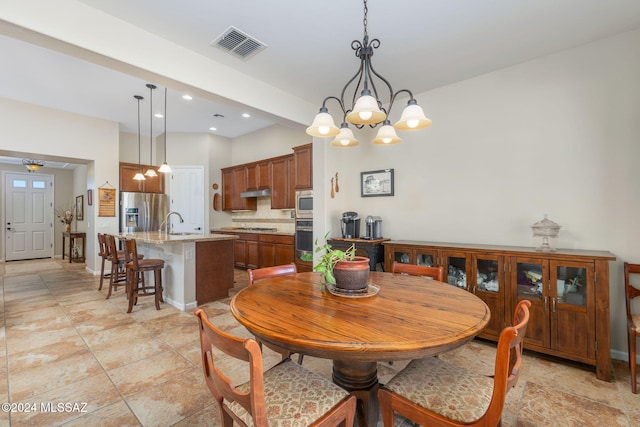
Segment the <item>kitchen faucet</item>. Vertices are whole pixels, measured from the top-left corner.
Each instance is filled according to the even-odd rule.
[[[166,225],[165,229],[165,233],[169,232],[170,223],[169,222],[169,218],[172,214],[176,214],[179,218],[180,223],[184,222],[183,218],[180,213],[179,213],[175,211],[172,211],[167,214],[165,219],[163,223],[160,226],[159,232],[160,231],[162,231],[162,227]]]

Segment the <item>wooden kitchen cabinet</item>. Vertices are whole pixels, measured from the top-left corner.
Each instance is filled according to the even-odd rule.
[[[246,172],[246,190],[257,190],[270,188],[271,182],[271,167],[269,159],[262,161],[244,165]]]
[[[164,193],[164,177],[162,173],[155,177],[148,177],[143,181],[139,181],[132,179],[140,169],[143,173],[150,167],[147,165],[142,165],[127,163],[120,163],[119,173],[120,177],[120,192],[139,192],[160,193]]]
[[[271,189],[271,209],[295,209],[295,202],[291,204],[290,200],[295,200],[295,192],[293,198],[290,197],[289,172],[290,163],[293,155],[275,158],[270,161],[271,169],[270,175],[271,179],[270,187]]]
[[[259,241],[258,234],[252,233],[236,233],[240,237],[236,240],[234,240],[234,264],[236,268],[250,268],[252,269],[259,268]]]
[[[263,234],[259,234],[260,268],[268,267],[287,264],[294,262],[294,236],[285,235]]]
[[[292,148],[294,152],[295,172],[295,190],[309,190],[313,189],[313,179],[312,156],[312,144],[308,144]]]
[[[247,168],[243,165],[234,167],[222,169],[222,210],[257,210],[257,202],[256,198],[244,198],[240,197],[241,193],[247,190]]]
[[[385,270],[389,271],[393,261],[424,265],[444,265],[447,283],[465,288],[483,300],[491,310],[491,321],[479,336],[497,341],[499,333],[504,327],[510,324],[513,311],[520,300],[527,299],[532,302],[530,319],[525,340],[525,349],[568,359],[595,366],[597,378],[610,381],[612,377],[610,351],[609,265],[616,258],[611,252],[601,251],[569,250],[560,249],[552,253],[539,252],[531,248],[521,247],[404,241],[385,241]]]

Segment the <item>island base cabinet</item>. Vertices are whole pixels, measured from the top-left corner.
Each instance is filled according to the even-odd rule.
[[[232,240],[225,240],[221,241],[201,242],[196,243],[196,298],[198,305],[224,298],[229,296],[229,289],[233,287],[234,281],[234,249]]]

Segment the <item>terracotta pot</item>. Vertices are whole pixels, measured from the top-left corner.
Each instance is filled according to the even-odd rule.
[[[339,261],[334,267],[333,273],[336,281],[336,288],[345,292],[352,292],[356,293],[361,292],[367,292],[369,276],[369,258],[360,256],[356,256],[351,260]]]

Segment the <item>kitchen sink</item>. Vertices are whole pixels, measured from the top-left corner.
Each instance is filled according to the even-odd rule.
[[[198,235],[203,233],[191,232],[172,232],[168,234],[171,235],[177,236],[194,235]]]

